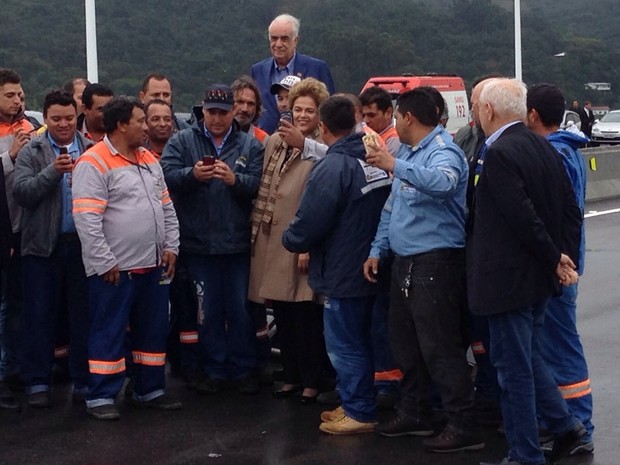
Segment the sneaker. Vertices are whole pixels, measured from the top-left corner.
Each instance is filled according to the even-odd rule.
[[[317,398],[317,402],[321,404],[328,405],[340,405],[342,402],[338,391],[334,389],[334,390],[326,392],[320,393]]]
[[[464,431],[456,428],[448,424],[439,435],[433,438],[427,439],[424,442],[425,448],[430,451],[440,453],[448,453],[469,450],[479,450],[485,447],[485,443],[473,434]]]
[[[51,408],[51,397],[49,391],[44,391],[28,395],[27,398],[28,405],[35,408]]]
[[[223,381],[218,379],[214,379],[207,377],[196,384],[196,390],[199,394],[206,395],[219,393],[223,388]]]
[[[398,413],[387,422],[379,423],[375,428],[375,432],[383,436],[390,437],[395,437],[408,435],[421,436],[432,436],[434,432],[433,428],[430,422],[423,421],[419,419],[406,416],[400,413]]]
[[[343,417],[337,420],[329,422],[324,422],[320,424],[319,429],[324,433],[336,435],[344,435],[366,433],[372,433],[377,422],[360,422],[343,414]]]
[[[131,404],[137,407],[144,408],[151,408],[161,410],[178,410],[182,408],[182,402],[172,397],[167,394],[162,395],[148,401],[141,401],[131,398]]]
[[[569,456],[583,455],[592,454],[594,451],[594,444],[592,440],[588,441],[582,441],[571,450],[570,449]]]
[[[322,412],[320,416],[321,420],[324,422],[331,422],[336,421],[344,417],[345,416],[345,412],[342,406],[340,406],[336,408],[337,409]]]
[[[239,393],[246,395],[256,395],[260,393],[261,387],[256,377],[251,375],[249,375],[243,378],[242,378],[237,381],[237,388]]]
[[[593,441],[587,441],[581,440],[579,444],[572,449],[570,451],[568,455],[571,456],[581,455],[585,455],[593,453],[594,449],[594,445]],[[541,443],[541,449],[545,456],[549,456],[553,448],[554,441],[553,440]]]
[[[569,455],[571,451],[578,448],[582,443],[582,437],[587,434],[584,426],[580,422],[577,425],[567,432],[562,435],[555,438],[553,442],[553,446],[551,451],[548,455],[551,461],[554,462]]]
[[[116,420],[120,418],[120,414],[117,407],[113,404],[107,404],[94,407],[87,407],[86,411],[90,415],[99,420]]]

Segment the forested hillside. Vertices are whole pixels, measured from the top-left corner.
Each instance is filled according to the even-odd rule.
[[[499,0],[500,5],[487,0],[389,0],[375,1],[341,0],[233,0],[226,2],[211,0],[136,0],[98,0],[97,7],[100,81],[111,85],[117,93],[137,94],[143,76],[155,70],[170,75],[174,81],[176,107],[181,111],[200,100],[207,83],[228,82],[248,71],[252,63],[269,55],[265,29],[277,13],[289,12],[302,19],[299,50],[329,61],[338,90],[358,92],[368,77],[375,75],[436,72],[462,75],[469,83],[477,76],[491,72],[514,74],[512,0]],[[619,37],[620,3],[616,0],[564,1],[560,3],[553,0],[523,0],[523,75],[527,83],[546,81],[561,85],[568,98],[591,99],[596,104],[620,105],[620,44]],[[71,77],[86,75],[84,24],[84,2],[80,0],[2,0],[0,11],[0,66],[15,68],[23,75],[29,107],[38,108],[46,91]],[[611,82],[614,93],[585,92],[583,84],[592,81]],[[559,52],[567,52],[561,59],[553,56]]]

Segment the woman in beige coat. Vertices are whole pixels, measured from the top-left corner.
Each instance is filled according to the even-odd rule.
[[[308,255],[293,254],[284,249],[281,242],[282,233],[293,219],[299,205],[306,182],[314,162],[302,160],[300,151],[288,146],[276,132],[269,140],[265,149],[264,166],[257,201],[252,214],[252,255],[250,277],[249,300],[258,303],[271,302],[278,330],[285,384],[273,394],[279,398],[289,397],[302,389],[301,403],[314,403],[318,394],[319,380],[326,359],[322,323],[322,308],[307,282]],[[293,116],[293,125],[301,131],[304,136],[316,139],[318,135],[319,116],[318,107],[329,96],[326,86],[316,79],[307,78],[292,87],[289,94],[289,103]]]

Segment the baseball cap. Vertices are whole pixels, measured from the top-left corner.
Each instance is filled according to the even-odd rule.
[[[527,110],[535,109],[539,115],[544,124],[549,124],[553,123],[558,124],[562,121],[565,108],[565,99],[560,89],[552,84],[542,83],[529,87],[527,94]]]
[[[231,111],[234,103],[234,99],[232,91],[230,87],[222,84],[215,84],[207,88],[203,102],[203,109],[220,109],[226,111]]]
[[[301,81],[300,77],[292,75],[288,75],[283,78],[280,82],[272,85],[270,90],[271,94],[276,95],[280,89],[290,90],[293,86]]]

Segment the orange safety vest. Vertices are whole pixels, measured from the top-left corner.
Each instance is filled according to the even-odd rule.
[[[268,133],[256,126],[254,126],[253,129],[253,135],[260,143],[264,145],[264,140],[268,137]]]
[[[15,134],[21,128],[24,132],[30,133],[35,129],[33,125],[25,118],[19,120],[12,123],[4,122],[0,122],[0,138]]]

